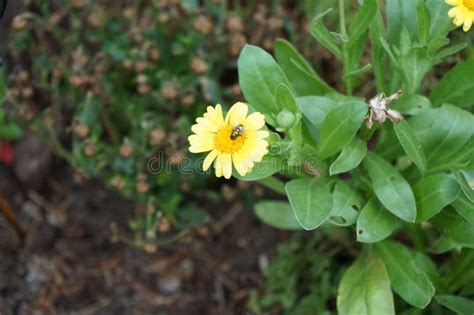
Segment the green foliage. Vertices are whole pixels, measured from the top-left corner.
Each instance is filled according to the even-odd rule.
[[[328,241],[314,237],[310,239],[303,238],[301,234],[297,233],[286,243],[280,245],[275,258],[268,268],[264,270],[265,279],[260,292],[254,292],[251,297],[249,303],[250,310],[257,315],[270,313],[279,309],[279,314],[286,315],[327,314],[333,314],[332,309],[327,305],[335,303],[334,297],[337,292],[337,285],[345,267],[344,263],[336,262],[330,257],[319,252],[318,248]]]
[[[448,33],[453,27],[447,13],[449,6],[442,1],[424,0],[411,1],[387,0],[384,6],[377,7],[378,1],[364,0],[353,15],[346,16],[348,5],[343,1],[339,2],[340,33],[331,32],[334,23],[325,23],[333,17],[332,8],[325,7],[316,13],[309,29],[312,37],[342,63],[341,84],[332,90],[288,41],[279,40],[275,45],[276,61],[262,50],[253,46],[242,51],[241,60],[250,60],[239,64],[243,92],[250,104],[265,114],[268,123],[281,133],[275,143],[286,144],[299,159],[293,160],[304,172],[297,174],[285,171],[285,165],[274,180],[281,181],[297,222],[306,230],[318,229],[330,235],[340,233],[341,226],[349,230],[350,238],[343,237],[343,244],[357,244],[363,252],[345,273],[339,287],[337,308],[340,314],[416,314],[422,308],[434,314],[445,314],[446,308],[460,313],[473,312],[471,299],[474,294],[474,287],[468,284],[474,276],[465,266],[471,264],[474,233],[473,147],[474,117],[472,113],[473,57],[462,62],[456,54],[467,46],[464,42],[450,43]],[[274,115],[283,109],[291,111],[295,102],[297,107],[293,114],[302,114],[300,129],[283,130],[275,122]],[[282,228],[284,219],[292,223],[285,203],[285,211],[271,213],[272,221]],[[458,64],[442,76],[435,77],[447,67],[434,68],[446,60]],[[283,96],[277,90],[280,85],[289,87],[288,80],[293,88]],[[373,98],[378,93],[391,94],[402,89],[404,94]],[[370,39],[371,63],[360,67],[362,58],[366,63]],[[259,73],[252,86],[249,73]],[[295,101],[287,99],[292,93]],[[441,260],[438,253],[446,253]],[[392,304],[392,290],[396,293]],[[367,104],[358,96],[368,99]],[[267,61],[258,63],[259,57]]]
[[[362,315],[379,314],[395,314],[395,311],[392,292],[390,286],[390,281],[384,264],[380,258],[375,254],[371,252],[362,255],[356,260],[352,266],[347,269],[340,283],[338,293],[338,314],[342,315],[346,315],[358,314]]]

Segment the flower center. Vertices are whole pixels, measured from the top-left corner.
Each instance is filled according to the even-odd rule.
[[[463,0],[464,5],[469,11],[473,11],[474,13],[474,0]]]
[[[234,128],[230,125],[226,125],[219,129],[214,137],[214,143],[215,149],[221,152],[226,153],[234,153],[240,150],[245,141],[246,137],[244,133],[232,138],[231,137]]]

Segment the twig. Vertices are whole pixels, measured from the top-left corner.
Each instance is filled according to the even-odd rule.
[[[15,214],[13,210],[7,200],[0,194],[0,208],[3,214],[10,225],[12,226],[20,240],[21,246],[23,246],[24,242],[25,234],[21,227],[20,226]]]

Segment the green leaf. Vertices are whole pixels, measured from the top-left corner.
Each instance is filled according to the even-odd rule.
[[[16,124],[12,123],[8,124],[4,124],[4,122],[0,121],[3,125],[0,125],[0,139],[11,140],[16,140],[22,137],[22,129]]]
[[[387,15],[388,33],[388,41],[393,45],[398,46],[403,26],[407,29],[412,39],[414,39],[416,34],[418,30],[418,22],[416,6],[417,1],[395,0],[386,0],[386,7],[385,11]]]
[[[425,76],[428,72],[433,66],[433,61],[429,57],[428,48],[424,46],[421,47],[413,46],[406,55],[398,56],[397,61],[397,68],[402,77],[404,81],[404,90],[408,93],[415,93],[419,88]]]
[[[378,10],[375,18],[370,27],[370,36],[372,51],[372,62],[374,70],[376,87],[378,92],[383,92],[387,93],[390,91],[387,90],[386,83],[387,79],[385,75],[387,70],[388,64],[387,66],[385,51],[380,39],[384,37],[385,33],[385,28],[383,19],[380,10]]]
[[[440,38],[448,33],[451,28],[452,30],[454,26],[451,18],[449,17],[447,13],[451,7],[445,1],[433,0],[426,0],[425,3],[429,10],[431,19],[430,32],[430,39],[433,40]]]
[[[357,241],[365,243],[372,243],[380,241],[387,237],[396,229],[398,222],[397,218],[390,213],[375,199],[371,199],[362,210],[357,221]]]
[[[297,97],[296,100],[297,104],[303,113],[303,114],[315,128],[319,131],[324,120],[329,112],[339,106],[339,104],[331,99],[326,97],[313,96]]]
[[[415,196],[417,209],[417,221],[419,222],[428,220],[440,212],[444,208],[456,200],[460,191],[460,187],[456,181],[448,176],[443,174],[435,175],[424,178],[414,185],[413,190]]]
[[[474,80],[471,79],[474,72],[474,57],[464,62],[458,64],[444,75],[442,79],[437,82],[432,89],[429,97],[434,106],[439,106],[445,103],[449,103],[455,105],[468,108],[474,104],[474,99],[472,96],[474,93]]]
[[[457,199],[452,205],[455,210],[467,221],[472,225],[474,225],[474,203],[467,198],[465,194],[460,194]]]
[[[338,289],[337,306],[338,315],[386,315],[395,314],[393,295],[390,286],[390,282],[384,265],[380,258],[373,254],[369,255],[366,254],[361,256],[347,269],[342,278]]]
[[[416,6],[417,11],[418,23],[418,33],[419,41],[422,43],[427,43],[429,38],[430,29],[431,23],[430,19],[431,19],[429,11],[424,2],[425,1],[421,1],[417,3],[417,8]]]
[[[462,190],[468,199],[472,202],[474,202],[474,191],[470,184],[465,177],[462,171],[457,170],[453,169],[452,171],[457,181],[461,187]]]
[[[4,100],[6,93],[6,86],[5,75],[3,69],[0,69],[0,106]]]
[[[258,202],[255,206],[255,213],[258,218],[263,222],[275,228],[286,230],[300,230],[301,228],[295,216],[289,203],[280,201],[273,201],[267,200]]]
[[[357,167],[362,161],[365,157],[367,153],[367,144],[363,141],[356,137],[354,137],[352,141],[347,145],[343,148],[340,154],[336,160],[331,164],[329,172],[331,176],[337,174],[347,172]]]
[[[289,201],[297,219],[300,224],[304,229],[309,230],[315,229],[325,222],[329,216],[333,206],[333,199],[327,183],[324,179],[318,178],[303,178],[301,179],[295,179],[288,182],[285,187]]]
[[[245,176],[241,176],[235,169],[232,175],[236,178],[240,180],[247,181],[254,181],[265,178],[269,177],[278,172],[283,168],[285,164],[281,157],[269,154],[268,154],[263,157],[262,162],[255,163],[251,173],[246,174]]]
[[[336,183],[333,193],[333,208],[330,215],[330,221],[334,224],[338,226],[348,226],[352,225],[356,222],[359,215],[358,208],[359,210],[362,206],[363,201],[359,194],[349,185],[346,182],[338,180]]]
[[[315,95],[322,95],[329,92],[335,91],[323,81],[312,68],[310,64],[296,49],[291,43],[283,39],[277,39],[275,43],[275,57],[290,82],[295,92],[298,96]]]
[[[474,311],[474,301],[463,297],[451,295],[438,295],[434,297],[438,303],[453,311],[457,314],[464,315],[472,315]]]
[[[445,237],[455,242],[457,247],[461,247],[474,248],[474,225],[472,225],[467,222],[461,217],[454,212],[445,210],[438,214],[438,215],[431,219],[431,221],[442,234]]]
[[[377,12],[377,8],[378,8],[376,0],[365,0],[361,6],[358,10],[357,13],[352,20],[348,28],[349,40],[349,45],[359,40],[368,29],[374,19]]]
[[[275,97],[279,108],[288,110],[289,111],[296,114],[299,110],[298,106],[297,106],[295,98],[292,92],[289,87],[284,84],[280,84],[277,88]]]
[[[409,124],[404,120],[403,120],[398,123],[394,123],[394,129],[399,140],[402,146],[408,157],[412,160],[422,173],[425,173],[427,164],[425,155],[421,143],[419,142]]]
[[[322,22],[322,18],[329,13],[333,9],[328,9],[328,10],[316,16],[311,22],[310,31],[313,37],[321,44],[335,55],[338,59],[342,59],[342,54],[341,49],[329,32]]]
[[[378,243],[375,246],[386,267],[394,291],[408,303],[419,308],[425,308],[430,302],[435,293],[435,288],[425,273],[416,266],[412,253],[402,244],[386,240]]]
[[[465,147],[468,142],[474,134],[474,117],[471,113],[456,107],[449,105],[444,105],[443,107],[434,109],[427,110],[409,120],[409,122],[418,140],[422,143],[427,160],[429,170],[441,165],[454,165],[457,161],[458,154],[463,152],[466,148]]]
[[[410,186],[398,171],[388,162],[379,156],[373,153],[368,153],[364,162],[364,166],[367,170],[371,179],[374,191],[378,199],[381,201],[382,205],[399,218],[409,222],[414,222],[416,218],[416,208],[414,196]]]
[[[437,52],[434,58],[435,59],[440,61],[448,57],[458,53],[468,46],[468,44],[466,43],[461,43],[453,45],[452,45],[448,47]]]
[[[431,103],[429,99],[421,95],[417,94],[404,94],[400,99],[390,104],[391,108],[398,111],[402,114],[407,115],[417,115],[427,109],[431,109]]]
[[[274,115],[278,114],[280,109],[276,103],[275,94],[278,86],[283,83],[288,86],[291,86],[282,70],[275,61],[272,56],[259,47],[247,45],[243,49],[238,59],[239,81],[245,97],[251,106],[264,114],[266,119],[270,124],[275,125]]]
[[[351,141],[360,127],[363,121],[367,111],[367,107],[366,103],[354,101],[345,103],[329,112],[322,123],[318,145],[318,152],[322,160],[335,154],[339,151]]]

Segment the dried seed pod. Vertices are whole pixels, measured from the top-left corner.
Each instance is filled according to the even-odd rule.
[[[29,22],[28,18],[23,15],[17,15],[12,21],[11,26],[13,30],[18,31],[22,30],[28,27]]]
[[[86,4],[85,0],[70,0],[70,4],[73,9],[79,10],[84,8]]]
[[[125,69],[130,70],[132,69],[134,65],[132,61],[129,59],[124,59],[122,63],[122,65]]]
[[[100,63],[96,65],[95,64],[94,70],[97,75],[105,73],[107,70],[107,66],[105,64],[101,63]]]
[[[132,7],[128,7],[124,9],[122,13],[122,16],[129,21],[132,21],[136,19],[137,17],[137,11]]]
[[[183,104],[185,106],[190,106],[194,104],[195,102],[195,96],[192,94],[187,94],[183,96],[180,99],[181,104]]]
[[[166,84],[162,87],[161,92],[161,94],[164,99],[170,101],[175,99],[178,95],[178,91],[175,85],[173,84]]]
[[[135,70],[137,73],[141,73],[145,71],[148,67],[148,62],[143,60],[135,63]]]
[[[88,25],[94,28],[99,28],[103,27],[104,23],[104,19],[103,15],[99,12],[94,11],[87,16],[87,21]]]
[[[240,17],[236,16],[231,16],[227,19],[226,23],[226,27],[229,32],[234,33],[240,33],[244,32],[244,26]]]
[[[231,87],[232,94],[236,97],[240,97],[242,95],[242,91],[239,84],[235,83],[237,84],[233,84]]]
[[[90,132],[90,128],[85,124],[80,122],[76,122],[73,128],[74,135],[81,139],[84,139],[89,136]]]
[[[196,31],[204,35],[208,35],[209,34],[213,31],[214,27],[213,23],[212,22],[208,17],[204,16],[198,16],[194,21],[193,26]]]
[[[193,57],[191,64],[191,69],[193,73],[198,74],[203,74],[207,72],[209,68],[208,64],[207,63],[203,58],[199,57],[195,56],[197,57]]]
[[[84,153],[87,157],[91,157],[95,155],[96,155],[97,151],[96,145],[94,143],[90,142],[89,142],[85,144],[84,149]]]
[[[18,71],[15,78],[17,82],[22,83],[24,83],[28,81],[30,77],[29,72],[25,70],[21,69],[23,70]]]
[[[151,86],[149,84],[145,83],[140,83],[137,88],[138,93],[144,95],[144,94],[148,94],[151,90]]]
[[[120,146],[119,151],[119,155],[124,158],[128,158],[131,157],[134,151],[132,146],[127,142],[129,141],[126,141]]]
[[[116,189],[119,190],[123,189],[124,183],[121,176],[115,175],[110,181],[110,185]]]
[[[136,182],[136,192],[140,194],[144,194],[148,192],[150,189],[150,184],[146,181],[143,179],[138,178]]]
[[[151,60],[157,62],[159,60],[160,56],[160,50],[157,48],[152,48],[149,53],[149,56]]]
[[[142,84],[147,83],[148,79],[146,75],[142,74],[141,74],[137,76],[135,80],[138,84]]]
[[[159,146],[163,144],[165,139],[166,139],[166,132],[162,129],[153,129],[149,134],[149,143],[154,146]]]
[[[169,14],[165,12],[161,12],[158,17],[159,21],[163,24],[167,24],[168,23],[170,19],[170,15]]]
[[[181,151],[177,151],[170,157],[169,161],[171,165],[176,166],[177,166],[182,163],[182,162],[186,157],[185,153]]]
[[[165,217],[163,217],[159,219],[157,223],[157,228],[158,232],[163,233],[168,233],[171,229],[171,223],[169,219]]]
[[[228,51],[231,56],[237,56],[240,52],[243,47],[247,43],[247,39],[244,35],[240,33],[236,33],[231,35],[228,40]]]
[[[24,99],[30,99],[32,97],[34,92],[33,87],[29,86],[26,86],[21,90],[21,94]]]

